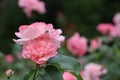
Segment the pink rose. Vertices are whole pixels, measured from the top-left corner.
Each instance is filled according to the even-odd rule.
[[[113,22],[115,23],[115,28],[111,33],[112,36],[115,37],[120,37],[120,13],[116,13],[113,18]]]
[[[27,42],[27,41],[32,40],[39,37],[40,36],[46,33],[48,33],[55,44],[57,48],[58,47],[59,48],[60,47],[60,43],[64,41],[65,37],[60,35],[62,34],[62,31],[59,29],[55,29],[57,30],[53,29],[53,25],[51,24],[47,24],[43,22],[36,22],[30,25],[23,25],[19,27],[19,32],[15,32],[15,35],[21,39],[15,40],[16,39],[12,39],[17,43],[23,45]]]
[[[77,80],[77,78],[69,72],[64,72],[63,75],[63,80]]]
[[[27,59],[30,59],[38,64],[42,64],[41,65],[45,63],[49,58],[53,57],[57,54],[56,50],[57,52],[57,48],[51,39],[51,38],[47,33],[33,40],[28,41],[23,47],[23,49],[22,56]]]
[[[90,42],[90,48],[91,50],[90,49],[91,52],[97,49],[102,45],[102,41],[101,38],[95,38],[97,39],[92,39]]]
[[[97,28],[98,31],[105,35],[109,35],[114,26],[115,25],[113,25],[109,23],[102,23],[98,25]]]
[[[13,55],[9,54],[8,53],[5,57],[5,61],[9,63],[13,62],[14,60],[14,59]]]
[[[116,27],[116,28],[114,32],[116,32],[117,37],[120,37],[120,24],[114,26]]]
[[[113,39],[115,37],[120,37],[120,25],[119,24],[115,25],[110,24],[106,23],[102,23],[97,26],[97,30],[101,32],[102,34],[107,35],[108,35],[110,39]]]
[[[14,33],[21,39],[16,40],[14,39],[15,42],[19,44],[23,45],[23,47],[22,56],[27,59],[29,59],[37,63],[38,64],[40,64],[40,66],[43,66],[49,58],[53,57],[57,54],[57,50],[60,46],[60,43],[65,40],[64,36],[61,36],[62,31],[59,29],[53,29],[53,28],[52,24],[48,24],[41,22],[38,22],[34,23],[30,25],[26,25],[20,26],[19,31],[19,32]]]
[[[113,23],[114,21],[115,25],[120,25],[120,12],[118,13],[116,13],[113,18]]]
[[[101,80],[100,77],[102,75],[106,73],[108,71],[101,65],[99,65],[94,63],[90,63],[86,65],[83,71],[80,72],[80,74],[83,79],[84,80]]]
[[[85,71],[81,71],[80,74],[83,80],[101,80],[99,76],[91,76],[91,74],[89,74],[89,73]]]
[[[111,39],[115,37],[117,37],[117,27],[116,26],[112,28],[110,32],[109,36]]]
[[[45,7],[45,3],[43,1],[35,0],[19,0],[18,3],[19,7],[22,7],[24,12],[25,12],[28,17],[32,17],[31,16],[32,11],[37,11],[39,13],[45,13],[46,11]]]
[[[104,66],[98,64],[92,63],[90,63],[86,65],[84,69],[84,71],[88,73],[93,77],[98,77],[106,73],[107,71],[104,67]]]
[[[73,54],[77,55],[82,56],[86,53],[87,49],[87,39],[84,37],[82,37],[78,34],[80,33],[76,33],[69,39],[68,39],[67,43],[67,47]]]
[[[111,30],[109,34],[109,38],[112,39],[116,37],[120,37],[120,25],[115,25],[115,27],[111,28]]]

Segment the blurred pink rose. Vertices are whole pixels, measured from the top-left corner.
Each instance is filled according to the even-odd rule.
[[[94,63],[90,63],[86,65],[84,69],[84,71],[88,73],[93,77],[99,77],[104,74],[108,72],[107,71],[104,67],[104,66],[97,64]]]
[[[82,37],[78,34],[80,33],[75,33],[69,40],[68,38],[67,44],[67,48],[75,55],[84,56],[85,52],[86,54],[87,48],[87,39],[84,37]]]
[[[24,12],[26,13],[27,17],[31,17],[32,10],[33,11],[37,11],[39,13],[45,13],[46,11],[45,7],[45,3],[43,1],[35,0],[19,0],[18,3],[19,7],[23,8]]]
[[[80,72],[81,77],[82,75],[83,80],[101,80],[100,77],[102,75],[108,72],[107,71],[102,65],[99,65],[94,63],[90,63],[86,65],[83,71]]]
[[[69,72],[64,72],[63,75],[63,80],[77,80],[77,78]]]
[[[113,18],[113,21],[115,25],[108,23],[102,23],[97,26],[97,30],[101,32],[102,34],[107,35],[108,35],[109,39],[111,40],[116,37],[120,37],[120,12],[118,13],[116,13]]]
[[[115,23],[115,29],[111,32],[111,36],[116,37],[120,37],[120,12],[118,13],[116,13],[113,18],[113,22]]]
[[[120,12],[119,12],[115,14],[113,18],[113,23],[114,21],[115,25],[120,25]]]
[[[118,37],[118,32],[119,34],[117,27],[116,26],[112,28],[109,35],[110,40],[111,40],[116,37]]]
[[[97,28],[98,31],[105,35],[109,35],[111,31],[114,27],[115,26],[109,23],[102,23],[98,25]]]
[[[93,76],[87,72],[86,71],[82,71],[81,73],[80,71],[80,74],[83,80],[101,80],[99,76]]]
[[[90,49],[91,52],[99,48],[100,46],[101,48],[102,42],[101,38],[95,38],[97,39],[92,39],[90,42],[90,47],[91,51]]]
[[[115,29],[117,37],[120,37],[120,24],[114,26],[117,28]]]
[[[97,30],[101,32],[102,34],[107,35],[108,35],[110,39],[113,39],[115,37],[120,37],[120,24],[114,25],[106,23],[102,23],[97,26]]]
[[[14,59],[13,55],[9,54],[8,54],[6,55],[5,56],[5,61],[9,63],[13,62],[14,60]]]
[[[59,29],[53,29],[53,25],[52,24],[48,24],[42,22],[38,22],[34,23],[30,25],[26,25],[20,26],[19,31],[19,32],[14,33],[20,38],[22,38],[17,40],[14,39],[15,42],[19,44],[23,45],[23,47],[22,56],[27,59],[29,59],[37,63],[38,64],[42,65],[41,66],[45,64],[48,59],[55,56],[57,53],[57,48],[61,47],[60,46],[60,44],[63,40],[64,42],[65,37],[61,35],[62,31]]]

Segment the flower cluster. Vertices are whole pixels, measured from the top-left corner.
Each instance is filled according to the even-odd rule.
[[[83,80],[100,80],[100,76],[102,76],[102,75],[107,73],[107,71],[104,67],[104,66],[98,64],[92,63],[90,63],[86,65],[83,71],[80,72],[81,77],[82,75]],[[64,72],[63,75],[63,79],[66,80],[77,80],[77,78],[69,72]]]
[[[114,25],[113,24],[107,23],[102,23],[97,26],[97,30],[101,32],[102,34],[107,35],[111,34],[112,29],[113,31]]]
[[[113,18],[114,25],[110,23],[102,23],[97,26],[97,30],[101,32],[102,34],[107,35],[112,39],[112,38],[116,37],[120,37],[120,13],[119,13],[115,14],[115,16]]]
[[[31,12],[33,11],[37,11],[39,13],[45,13],[46,11],[45,7],[45,3],[43,1],[35,0],[19,0],[18,4],[22,9],[23,7],[23,11],[26,13],[27,17],[31,17]]]
[[[17,36],[21,39],[14,40],[16,39],[13,40],[17,43],[23,45],[23,47],[22,56],[27,59],[30,59],[38,64],[42,65],[41,66],[45,64],[48,59],[55,56],[57,54],[57,50],[60,46],[60,43],[63,42],[65,37],[60,35],[62,34],[62,31],[59,29],[53,29],[53,25],[51,24],[47,24],[43,22],[36,22],[30,25],[24,25],[20,26],[19,31],[20,32],[15,32],[16,36]]]

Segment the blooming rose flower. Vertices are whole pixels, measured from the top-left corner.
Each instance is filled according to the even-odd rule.
[[[109,35],[111,31],[114,27],[115,26],[109,23],[102,23],[98,25],[97,28],[98,31],[105,35]]]
[[[87,49],[87,39],[84,37],[82,37],[78,34],[80,33],[76,33],[69,39],[68,39],[67,43],[67,47],[73,54],[77,55],[82,56],[86,53]]]
[[[113,18],[113,23],[114,21],[115,25],[120,25],[120,12],[118,13],[116,13]]]
[[[63,75],[63,79],[66,80],[77,80],[77,78],[69,72],[64,72]]]
[[[8,53],[5,57],[5,61],[9,63],[13,62],[14,60],[14,59],[13,55],[9,54]]]
[[[95,38],[97,39],[92,39],[90,42],[90,46],[91,50],[89,51],[93,51],[97,49],[101,46],[102,42],[101,38]]]
[[[29,59],[37,63],[38,64],[42,65],[41,66],[45,64],[48,59],[55,56],[57,53],[57,48],[61,47],[60,46],[60,44],[63,40],[64,42],[65,37],[63,36],[61,36],[62,31],[59,29],[53,29],[53,25],[51,24],[47,24],[43,22],[38,22],[34,23],[30,25],[26,25],[20,26],[19,31],[19,32],[14,33],[21,39],[16,40],[14,39],[15,42],[19,44],[23,45],[23,47],[22,56],[27,59]]]
[[[81,71],[80,74],[83,80],[101,80],[99,76],[91,76],[88,72],[84,71]]]
[[[30,59],[35,62],[39,64],[43,64],[50,58],[55,56],[57,52],[56,53],[57,48],[53,42],[48,34],[45,34],[33,40],[28,41],[23,47],[22,57],[23,56],[25,58]]]
[[[62,31],[59,29],[55,29],[57,30],[53,29],[53,25],[51,24],[47,24],[43,22],[36,22],[30,25],[23,25],[19,27],[19,32],[15,32],[15,35],[21,39],[15,40],[14,38],[14,40],[16,43],[24,45],[27,41],[32,40],[46,33],[47,32],[48,33],[55,44],[57,48],[58,47],[59,48],[60,47],[60,43],[64,41],[65,37],[60,35],[61,33],[62,35]]]
[[[37,11],[39,13],[45,13],[46,11],[45,7],[45,3],[43,1],[35,0],[19,0],[18,3],[19,6],[23,8],[23,10],[29,18],[30,16],[31,18],[31,12],[33,11]]]
[[[83,80],[101,80],[100,77],[102,75],[106,73],[108,71],[101,65],[99,65],[94,63],[90,63],[86,65],[83,71],[80,72],[81,77],[82,75]]]
[[[98,64],[92,63],[90,63],[86,65],[84,69],[85,72],[89,73],[92,77],[96,77],[97,75],[97,77],[101,76],[101,75],[106,73],[107,71],[104,67],[104,66]]]

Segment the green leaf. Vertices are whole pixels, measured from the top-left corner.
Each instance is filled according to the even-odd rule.
[[[62,68],[63,70],[71,72],[75,72],[75,74],[79,74],[81,69],[80,63],[75,59],[71,57],[66,56],[61,54],[58,54],[57,56],[48,60],[48,64],[53,64],[58,67]]]
[[[49,65],[50,66],[45,67],[45,74],[43,75],[39,74],[37,78],[35,79],[38,80],[63,80],[62,75],[62,74],[57,68],[57,67]],[[39,70],[40,70],[40,69],[39,68]]]
[[[46,77],[45,76],[46,80],[50,80],[46,78],[48,77],[46,76],[51,77],[52,80],[63,80],[62,75],[62,73],[56,68],[58,67],[52,66],[48,66],[44,69],[46,70],[46,75],[45,73]]]
[[[13,46],[12,49],[12,53],[15,55],[19,53],[17,52],[21,52],[22,48],[22,46],[18,44],[11,45]]]
[[[23,79],[24,80],[29,80],[32,75],[34,74],[35,70],[32,70],[26,74]]]
[[[109,38],[106,36],[102,36],[104,37],[101,37],[103,42],[105,43],[109,43]]]
[[[40,75],[38,75],[35,80],[46,80]]]
[[[76,76],[78,80],[83,80],[81,76],[79,75]]]
[[[44,68],[39,68],[39,73],[40,75],[44,75],[45,73],[45,72]]]

